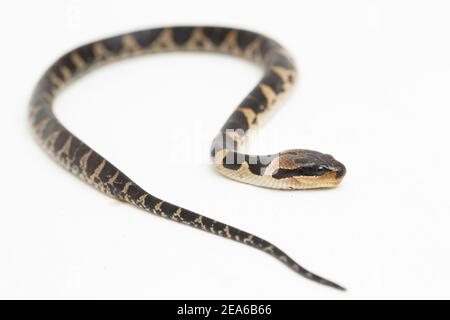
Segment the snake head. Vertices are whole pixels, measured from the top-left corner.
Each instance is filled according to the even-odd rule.
[[[273,178],[283,182],[281,185],[286,189],[324,188],[337,186],[342,180],[346,172],[345,166],[330,155],[321,153],[316,151],[301,149],[289,150],[279,153],[278,158],[270,164],[266,174],[270,174]]]

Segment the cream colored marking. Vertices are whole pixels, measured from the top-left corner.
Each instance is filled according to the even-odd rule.
[[[236,241],[240,241],[240,239],[239,235],[235,235],[235,239]]]
[[[39,111],[40,111],[45,107],[41,104],[37,104],[33,106],[32,105],[29,115],[30,119],[32,119],[33,120]]]
[[[98,42],[94,44],[93,45],[93,51],[95,59],[96,60],[105,60],[113,55],[112,54],[108,49],[107,49],[103,43],[99,42]]]
[[[87,163],[90,156],[92,155],[93,151],[92,149],[90,150],[80,158],[80,167],[82,168],[83,172],[85,171],[87,167]]]
[[[200,225],[203,230],[206,230],[206,226],[204,224],[202,220],[203,218],[204,217],[200,215],[199,217],[194,220],[194,222],[198,225]]]
[[[58,156],[62,155],[63,154],[68,155],[69,153],[70,148],[72,141],[72,135],[69,135],[68,139],[66,141],[61,149],[61,150],[58,151]]]
[[[259,87],[266,98],[268,102],[268,105],[269,107],[275,104],[277,98],[277,94],[273,91],[271,87],[265,84],[260,84]]]
[[[125,53],[134,53],[138,52],[142,50],[140,46],[137,41],[133,35],[127,34],[122,37],[122,41],[123,47],[122,52]]]
[[[35,127],[35,131],[38,136],[40,136],[43,132],[47,126],[51,119],[49,118],[51,117],[44,117]]]
[[[220,46],[220,49],[226,52],[229,52],[235,54],[240,54],[240,51],[238,46],[237,45],[237,40],[238,32],[237,30],[233,30],[229,32]]]
[[[98,178],[101,172],[105,166],[106,162],[106,161],[104,158],[102,161],[97,167],[94,171],[90,178],[93,179]]]
[[[230,233],[229,227],[230,226],[226,225],[223,231],[224,231],[226,236],[229,238],[230,238],[232,237]]]
[[[155,205],[154,210],[157,211],[161,211],[161,206],[164,202],[165,201],[161,201]]]
[[[152,50],[157,51],[161,51],[166,49],[172,49],[176,47],[172,37],[172,29],[168,28],[169,29],[164,29],[159,36],[151,45]]]
[[[54,132],[48,137],[47,136],[46,143],[48,146],[53,148],[53,146],[56,140],[60,134],[61,132],[61,130],[58,130]]]
[[[270,177],[279,169],[279,165],[280,161],[279,156],[276,156],[270,163],[266,168],[264,172],[264,176],[270,176]]]
[[[298,73],[294,70],[290,70],[283,67],[277,66],[273,66],[272,69],[278,76],[283,79],[283,81],[289,84],[289,79],[291,78],[294,82],[297,74]]]
[[[139,197],[138,202],[139,203],[143,206],[145,205],[145,201],[146,199],[149,195],[150,194],[146,193],[145,194]]]
[[[60,71],[63,76],[65,81],[67,81],[72,77],[72,73],[68,67],[63,65],[62,67],[61,65]]]
[[[283,262],[287,263],[288,261],[287,257],[283,255],[284,256],[279,257],[279,260],[283,261]]]
[[[228,152],[228,150],[227,149],[224,149],[217,151],[215,155],[214,162],[215,165],[222,166],[222,162],[224,157],[225,157]]]
[[[124,186],[122,190],[123,193],[127,193],[130,186],[134,184],[131,182],[127,182]]]
[[[242,136],[239,134],[237,130],[236,131],[232,130],[226,130],[225,134],[234,141],[238,142],[238,144],[241,144],[245,138],[245,134]]]
[[[242,107],[243,108],[239,108],[238,110],[243,113],[246,118],[249,128],[254,127],[257,123],[256,121],[254,124],[254,121],[257,117],[255,112],[250,108],[246,108]]]
[[[293,270],[297,272],[300,272],[300,269],[298,265],[296,264],[295,263],[292,267]]]
[[[247,237],[243,239],[243,242],[246,243],[251,243],[252,245],[253,241],[253,235],[248,235]]]
[[[201,27],[196,27],[192,32],[191,36],[185,45],[186,49],[195,49],[197,48],[196,44],[198,43],[202,43],[204,48],[208,50],[208,49],[212,49],[214,46],[212,42],[204,35],[203,30]]]
[[[107,182],[107,184],[113,184],[117,178],[119,176],[120,172],[118,169],[115,174],[111,177],[109,179]]]
[[[260,37],[257,37],[254,41],[247,46],[244,51],[244,57],[251,60],[252,59],[254,59],[255,53],[256,53],[260,52],[261,48],[262,41]]]
[[[273,245],[270,245],[262,250],[266,251],[264,252],[272,253],[273,255],[273,248],[274,250]]]
[[[167,215],[162,211],[161,207],[164,202],[165,201],[161,201],[155,205],[154,210],[158,213],[160,213],[162,217],[167,217]]]
[[[59,88],[63,86],[64,85],[64,81],[57,76],[54,72],[50,72],[49,75],[50,80],[55,86]]]
[[[180,208],[178,208],[174,214],[172,216],[172,220],[176,220],[177,221],[178,219],[182,221],[183,221],[183,219],[180,214],[181,214],[182,209]]]
[[[82,57],[77,52],[73,52],[70,56],[71,61],[72,61],[77,68],[78,70],[85,68],[86,64]]]

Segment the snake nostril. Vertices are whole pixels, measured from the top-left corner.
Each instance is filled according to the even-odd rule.
[[[346,174],[346,170],[345,166],[339,163],[340,164],[336,166],[336,178],[338,179],[342,178]]]

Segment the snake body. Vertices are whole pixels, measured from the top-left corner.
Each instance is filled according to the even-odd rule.
[[[105,194],[143,209],[159,216],[200,229],[213,234],[237,241],[268,253],[299,274],[314,281],[339,289],[344,289],[335,283],[316,275],[302,267],[276,246],[252,234],[162,200],[148,193],[107,160],[70,132],[58,121],[52,110],[52,104],[58,92],[72,80],[97,66],[114,61],[147,53],[178,51],[204,51],[225,53],[245,58],[264,66],[264,76],[232,113],[214,140],[211,149],[211,155],[215,167],[219,172],[232,179],[260,186],[278,189],[298,189],[332,187],[338,185],[345,173],[345,167],[331,156],[310,150],[296,149],[265,156],[250,155],[239,152],[248,132],[262,121],[281,97],[289,91],[296,78],[296,68],[287,51],[277,42],[265,36],[250,31],[221,27],[188,26],[157,28],[129,33],[93,42],[70,51],[53,63],[40,79],[32,95],[30,103],[30,119],[34,133],[42,146],[56,161],[69,171]]]

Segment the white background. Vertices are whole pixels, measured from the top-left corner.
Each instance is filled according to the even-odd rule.
[[[17,1],[1,4],[0,117],[1,142],[0,227],[0,298],[322,298],[331,299],[370,298],[449,298],[450,270],[449,140],[450,77],[449,6],[447,1],[129,1]],[[85,42],[131,30],[171,24],[208,24],[244,27],[267,34],[287,46],[300,68],[300,83],[276,115],[270,119],[261,132],[264,138],[251,146],[252,153],[272,153],[297,146],[330,153],[347,166],[348,173],[340,187],[332,190],[283,192],[236,183],[217,174],[208,160],[209,143],[232,110],[257,82],[262,70],[242,60],[209,54],[169,54],[135,59],[103,68],[79,80],[62,93],[54,105],[57,116],[71,130],[154,195],[258,235],[273,242],[306,267],[349,288],[346,294],[305,280],[269,256],[248,247],[150,215],[102,195],[61,169],[35,144],[27,123],[27,105],[32,89],[45,68],[66,51]]]

